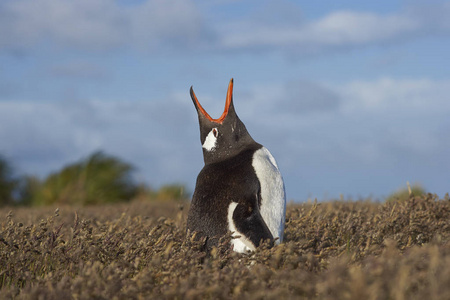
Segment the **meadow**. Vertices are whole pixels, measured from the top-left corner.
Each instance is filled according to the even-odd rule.
[[[228,236],[223,239],[221,245],[207,253],[201,251],[204,241],[197,241],[185,233],[186,217],[189,203],[180,201],[134,201],[125,203],[78,206],[71,205],[34,207],[5,207],[0,209],[0,299],[414,299],[450,299],[450,200],[447,195],[443,200],[431,194],[412,196],[405,200],[380,202],[364,201],[337,201],[290,204],[287,208],[285,242],[270,249],[265,243],[253,253],[237,254],[230,250]]]

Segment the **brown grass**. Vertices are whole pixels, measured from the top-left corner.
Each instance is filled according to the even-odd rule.
[[[269,249],[264,245],[253,254],[243,255],[230,251],[227,239],[209,254],[200,251],[202,244],[185,235],[187,204],[183,207],[176,203],[139,202],[78,208],[73,207],[47,208],[21,208],[9,213],[7,209],[0,209],[0,299],[263,299],[450,299],[450,201],[429,194],[404,201],[384,203],[362,202],[334,202],[294,205],[288,206],[285,240],[281,245]]]

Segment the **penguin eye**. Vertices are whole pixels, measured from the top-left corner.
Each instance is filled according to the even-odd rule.
[[[216,139],[218,135],[218,131],[215,127],[214,129],[213,127],[212,132],[215,138],[216,136]]]

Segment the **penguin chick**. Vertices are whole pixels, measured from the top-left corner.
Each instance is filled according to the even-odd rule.
[[[187,219],[187,229],[191,232],[198,232],[199,236],[207,236],[207,248],[217,245],[219,239],[228,233],[233,233],[231,242],[234,251],[239,252],[253,251],[265,240],[278,244],[283,240],[286,206],[284,183],[275,160],[269,151],[251,137],[243,123],[236,114],[233,103],[233,79],[231,79],[228,88],[224,113],[217,119],[211,118],[201,105],[191,87],[190,94],[198,115],[200,131],[200,137],[205,165],[197,177],[196,185]]]

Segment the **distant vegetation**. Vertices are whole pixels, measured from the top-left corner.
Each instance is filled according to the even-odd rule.
[[[175,184],[167,184],[162,186],[157,190],[153,190],[147,186],[142,186],[138,188],[137,197],[135,198],[146,200],[151,199],[149,200],[166,201],[174,201],[172,200],[180,201],[187,200],[190,196],[185,186],[181,184],[173,183]]]
[[[0,206],[9,205],[37,205],[66,204],[85,205],[124,202],[137,198],[141,200],[159,200],[163,201],[174,200],[183,200],[189,197],[185,187],[180,184],[164,185],[158,190],[152,190],[148,185],[136,183],[132,177],[133,166],[116,157],[108,155],[102,152],[97,152],[78,162],[67,165],[60,170],[51,174],[43,180],[34,176],[26,175],[19,178],[13,178],[12,169],[6,159],[0,159]]]
[[[17,185],[17,180],[13,178],[12,169],[7,161],[2,157],[0,157],[0,206],[14,203],[13,202],[13,194],[15,189]]]
[[[105,155],[104,153],[97,152],[81,162],[75,163],[67,166],[60,171],[51,175],[47,178],[36,192],[32,200],[32,204],[43,205],[56,203],[67,204],[82,204],[80,205],[110,203],[130,200],[136,195],[136,187],[131,178],[131,174],[132,166],[114,157]]]
[[[393,193],[386,198],[387,203],[388,202],[395,201],[404,201],[408,200],[411,196],[421,196],[426,194],[425,190],[422,186],[418,184],[414,184],[413,186],[409,186],[409,182],[406,188],[402,188]]]

